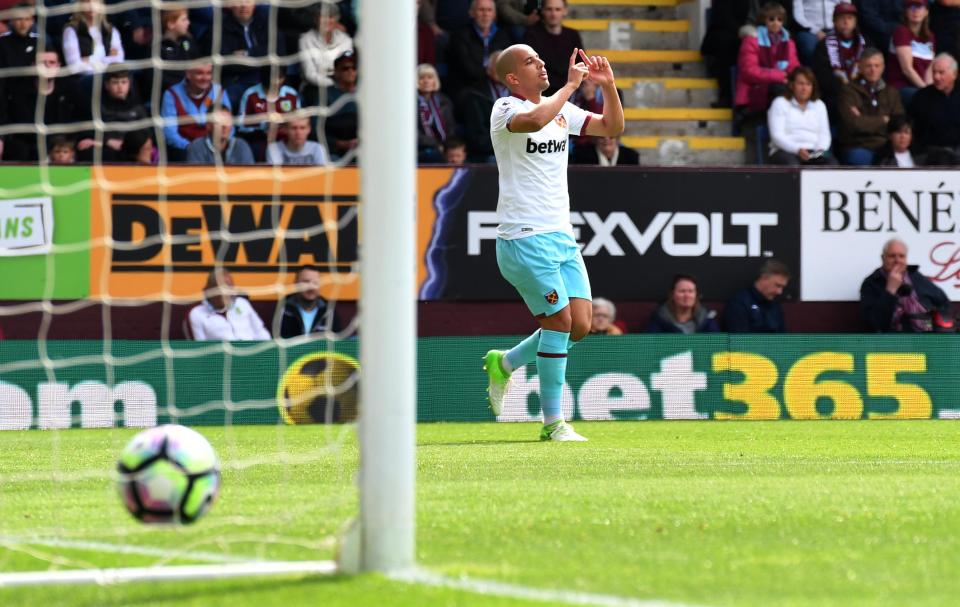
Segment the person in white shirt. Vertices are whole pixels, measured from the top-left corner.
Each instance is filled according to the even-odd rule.
[[[125,56],[119,32],[105,19],[103,3],[97,0],[92,0],[88,3],[88,10],[76,12],[64,28],[62,40],[64,58],[67,65],[73,72],[90,74],[104,70],[109,64],[124,62]]]
[[[768,112],[768,126],[770,134],[770,163],[783,165],[838,164],[830,153],[831,139],[830,126],[826,106],[819,98],[817,82],[812,69],[802,66],[794,69],[788,77],[787,88],[784,95],[774,100]]]
[[[211,271],[206,284],[203,301],[191,309],[188,316],[190,329],[193,339],[199,341],[212,340],[235,341],[260,341],[270,339],[270,335],[262,320],[245,297],[236,297],[233,280],[230,272],[222,268]]]
[[[589,333],[592,313],[591,292],[585,265],[571,227],[567,169],[570,135],[618,136],[624,129],[624,116],[612,70],[606,57],[588,57],[582,49],[575,49],[570,57],[566,84],[550,97],[541,96],[550,86],[544,62],[530,45],[513,45],[502,52],[497,62],[498,76],[512,94],[495,101],[490,121],[491,138],[499,172],[497,260],[502,275],[516,288],[542,328],[509,351],[490,350],[484,358],[490,404],[494,413],[500,416],[512,369],[536,361],[544,423],[539,439],[554,441],[586,441],[564,421],[561,405],[568,347]],[[603,115],[588,112],[567,101],[586,77],[594,81],[603,90]]]
[[[322,145],[316,142],[307,140],[311,130],[309,118],[291,118],[286,124],[286,140],[270,143],[267,149],[267,161],[273,165],[300,165],[321,166],[327,164],[327,156]]]
[[[334,61],[344,53],[353,50],[353,41],[341,28],[339,23],[340,13],[337,4],[325,3],[315,9],[316,27],[304,33],[299,37],[299,49],[301,69],[304,85],[301,91],[305,105],[316,105],[319,100],[319,90],[324,89],[334,84],[333,79]]]

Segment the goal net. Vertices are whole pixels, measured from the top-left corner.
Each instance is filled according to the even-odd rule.
[[[415,292],[413,258],[415,179],[413,124],[413,102],[414,3],[362,3],[362,15],[346,14],[331,0],[133,1],[37,4],[0,12],[28,61],[1,66],[3,163],[0,174],[0,353],[0,590],[7,586],[204,578],[402,568],[412,564]],[[143,428],[169,423],[190,426],[205,436],[219,455],[222,477],[220,496],[207,515],[192,525],[153,526],[140,523],[127,513],[117,489],[117,460],[126,443]],[[304,66],[318,58],[297,50],[299,37],[333,25],[339,37],[353,35],[352,48],[330,57],[319,82]],[[357,90],[330,80],[333,62],[364,73]],[[367,101],[391,99],[389,115]],[[357,146],[348,135],[352,110],[354,138],[374,144]]]

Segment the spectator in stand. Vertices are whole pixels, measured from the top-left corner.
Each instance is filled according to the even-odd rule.
[[[601,297],[593,298],[592,305],[592,317],[590,334],[617,335],[622,335],[624,332],[622,328],[615,323],[616,319],[616,306],[609,300]]]
[[[253,154],[248,144],[244,140],[234,136],[233,121],[232,115],[228,109],[219,109],[211,113],[206,123],[207,131],[207,136],[196,139],[187,147],[186,154],[187,162],[198,164],[222,164],[226,165],[243,164],[254,164]]]
[[[887,83],[900,91],[903,104],[907,107],[914,94],[920,89],[932,83],[932,64],[936,39],[930,29],[926,0],[906,0],[903,22],[894,29],[891,40],[890,54],[887,71]]]
[[[417,65],[418,139],[418,163],[436,163],[442,160],[442,148],[446,138],[456,133],[457,127],[453,112],[453,104],[447,96],[440,91],[440,80],[435,68],[428,64]]]
[[[46,126],[65,124],[75,121],[79,113],[68,78],[58,77],[61,62],[56,52],[51,49],[37,54],[38,77],[31,79],[31,86],[17,87],[10,92],[10,104],[7,110],[6,123],[35,125],[39,97],[44,97],[43,105],[44,109],[43,122]],[[35,133],[15,133],[5,136],[4,141],[3,159],[12,161],[35,162],[39,159],[39,151],[47,146],[38,147],[39,136]]]
[[[795,33],[795,38],[798,56],[801,63],[806,66],[811,66],[817,43],[825,38],[832,25],[831,20],[838,0],[793,0],[793,17],[798,27]]]
[[[733,107],[733,91],[731,87],[731,71],[737,64],[739,51],[741,44],[741,28],[748,26],[752,32],[754,20],[757,16],[757,3],[753,0],[726,0],[713,3],[709,12],[709,20],[706,33],[700,47],[708,73],[718,84],[718,98],[714,105],[716,107]]]
[[[102,71],[110,64],[124,61],[125,56],[119,31],[108,22],[104,15],[104,6],[100,0],[90,0],[83,5],[87,10],[76,12],[64,28],[62,42],[64,58],[73,73],[89,74]]]
[[[930,22],[932,31],[936,39],[936,48],[938,52],[947,52],[956,57],[958,52],[958,46],[957,31],[960,26],[960,4],[952,0],[930,0]]]
[[[467,147],[465,141],[455,136],[447,137],[443,147],[444,161],[447,165],[460,166],[464,165],[467,159]]]
[[[137,94],[132,90],[130,74],[126,69],[105,74],[101,102],[100,114],[103,121],[109,125],[103,136],[103,140],[105,147],[103,151],[103,159],[107,161],[114,161],[119,160],[125,131],[110,129],[109,124],[114,123],[130,122],[147,118],[147,113]]]
[[[593,145],[577,145],[574,149],[572,159],[573,164],[588,165],[594,165],[607,167],[612,166],[637,166],[640,162],[639,154],[633,149],[621,144],[619,136],[615,137],[593,137]]]
[[[304,106],[315,106],[319,104],[319,88],[325,89],[333,84],[334,63],[337,58],[354,48],[352,39],[339,27],[340,12],[336,5],[322,4],[315,7],[315,27],[301,35],[299,41],[300,60],[303,83],[301,88]]]
[[[878,50],[871,47],[864,51],[860,60],[859,77],[841,89],[838,106],[838,113],[840,120],[837,145],[841,162],[848,165],[865,166],[873,164],[876,152],[887,142],[887,126],[894,117],[904,115],[904,111],[899,93],[891,87],[886,86],[882,78],[884,69],[883,54]]]
[[[35,30],[34,11],[32,4],[25,2],[20,2],[15,13],[9,19],[9,32],[0,36],[0,70],[7,68],[19,68],[35,66],[37,48],[39,39]],[[9,76],[0,77],[0,123],[6,123],[7,111],[15,91],[33,86],[32,78],[27,75]],[[0,140],[0,158],[2,158],[2,140]]]
[[[320,295],[321,275],[317,267],[305,266],[297,273],[296,294],[283,300],[283,311],[279,331],[279,338],[291,338],[306,335],[340,332],[342,328],[334,308]]]
[[[787,82],[787,75],[799,65],[794,42],[783,25],[787,12],[779,2],[767,2],[761,7],[759,15],[760,21],[754,33],[743,38],[738,57],[738,71],[734,103],[742,118],[742,125],[748,136],[748,140],[752,139],[750,132],[765,120],[767,110],[772,100],[778,96]]]
[[[435,3],[435,18],[437,25],[445,31],[450,32],[456,31],[471,24],[471,19],[469,15],[469,11],[472,4],[472,0],[441,0]]]
[[[857,26],[857,7],[850,2],[841,2],[836,5],[833,16],[834,29],[827,34],[816,46],[813,68],[820,87],[821,97],[825,103],[831,116],[836,116],[836,103],[842,87],[856,79],[858,75],[860,57],[865,48],[865,41]]]
[[[787,91],[773,102],[768,114],[768,126],[771,138],[769,159],[772,164],[789,165],[833,165],[838,164],[830,153],[831,133],[826,105],[819,99],[816,80],[811,69],[801,65],[789,74]]]
[[[215,51],[228,60],[235,58],[264,58],[272,51],[281,56],[286,55],[282,37],[276,36],[276,49],[269,49],[269,22],[268,13],[257,13],[254,0],[234,0],[231,4],[223,9],[220,49],[212,49],[214,37],[212,28],[207,31],[200,45],[205,56]],[[237,104],[241,96],[246,89],[257,84],[259,77],[259,67],[229,63],[224,65],[221,74],[221,83],[234,108]]]
[[[458,108],[463,116],[464,132],[471,162],[484,163],[493,162],[493,150],[490,132],[490,118],[495,101],[510,94],[508,89],[499,79],[496,69],[496,63],[502,51],[493,51],[490,56],[490,60],[485,69],[486,77],[484,81],[476,84],[467,89],[461,96]]]
[[[471,21],[469,25],[454,32],[451,36],[447,59],[448,67],[447,85],[448,95],[453,99],[459,100],[460,93],[471,86],[483,82],[486,77],[485,69],[489,62],[490,55],[493,51],[506,49],[511,43],[510,35],[496,26],[496,9],[493,0],[472,0],[469,13]]]
[[[74,164],[76,161],[76,142],[64,136],[57,136],[51,139],[49,147],[48,157],[51,164],[62,165]]]
[[[956,165],[960,160],[958,153],[960,149],[960,90],[956,87],[957,75],[957,61],[947,53],[938,54],[932,64],[932,84],[918,91],[911,101],[908,111],[914,122],[915,148],[925,154],[927,165]]]
[[[737,293],[728,301],[724,310],[724,326],[729,333],[782,333],[786,331],[783,310],[778,299],[790,280],[790,272],[786,265],[771,258],[763,264],[753,285]]]
[[[308,140],[311,130],[310,120],[306,117],[291,117],[285,125],[286,136],[285,140],[271,142],[266,151],[267,162],[273,165],[298,165],[321,166],[327,164],[327,156],[322,146],[317,142]]]
[[[342,157],[351,153],[359,145],[358,132],[358,116],[356,102],[352,100],[341,105],[337,111],[326,118],[324,130],[328,145],[335,157]],[[340,97],[347,95],[356,95],[358,77],[356,52],[348,51],[334,61],[334,84],[327,88],[326,98],[328,107],[332,106]]]
[[[509,32],[513,41],[518,43],[522,41],[528,28],[533,26],[540,22],[541,16],[534,3],[530,0],[496,0],[496,7],[498,18],[498,23]]]
[[[887,125],[887,134],[888,142],[876,153],[875,164],[888,167],[912,168],[924,165],[926,160],[924,154],[914,153],[911,149],[913,140],[912,133],[912,122],[908,116],[894,116]]]
[[[437,64],[436,39],[444,33],[436,23],[434,6],[432,0],[425,2],[421,0],[415,0],[418,11],[417,30],[417,65],[425,63]]]
[[[866,278],[861,285],[860,298],[864,321],[871,331],[880,332],[900,331],[905,332],[929,332],[934,330],[940,319],[950,317],[950,301],[942,290],[919,272],[917,266],[907,264],[907,245],[898,238],[893,238],[884,244],[881,256],[882,265]]]
[[[570,99],[571,103],[589,112],[602,114],[603,100],[603,91],[591,79],[584,79],[576,93]],[[575,151],[577,146],[590,146],[594,144],[594,138],[587,135],[580,135],[573,137]],[[623,103],[623,92],[618,87],[617,91],[622,105]]]
[[[300,109],[300,99],[296,90],[285,84],[284,67],[266,64],[260,67],[260,83],[246,90],[240,102],[238,130],[250,146],[254,154],[254,158],[260,163],[264,160],[268,143],[285,140],[287,134],[284,125],[278,120],[280,116]]]
[[[143,165],[156,165],[158,153],[154,145],[153,137],[150,130],[146,129],[140,129],[138,130],[128,131],[124,136],[120,151],[120,161],[127,162]]]
[[[532,47],[546,64],[550,84],[543,95],[553,95],[566,81],[569,59],[575,48],[583,48],[583,41],[578,31],[562,25],[567,13],[567,0],[543,0],[540,12],[541,20],[527,29],[523,42]]]
[[[189,31],[190,23],[187,10],[180,9],[161,10],[161,19],[163,34],[160,44],[160,58],[165,61],[191,61],[200,57],[199,48]],[[161,92],[183,80],[184,70],[164,69],[162,73]]]
[[[858,4],[859,10],[859,19],[860,27],[868,45],[886,52],[889,47],[893,31],[902,21],[904,10],[904,0],[859,0]]]
[[[237,296],[231,274],[226,269],[218,268],[209,274],[203,295],[203,301],[189,311],[188,318],[190,331],[194,340],[253,341],[270,340],[270,335],[261,319],[248,300],[244,297]]]
[[[186,149],[191,142],[206,135],[206,120],[208,113],[220,107],[231,109],[230,101],[219,85],[212,82],[212,64],[204,63],[186,70],[184,80],[168,89],[163,94],[160,113],[165,122],[164,131],[168,155],[172,161],[184,161]]]
[[[679,274],[674,277],[666,300],[652,313],[646,332],[655,333],[678,333],[689,334],[707,332],[719,332],[719,328],[716,322],[716,312],[703,306],[700,302],[697,279],[691,275]]]

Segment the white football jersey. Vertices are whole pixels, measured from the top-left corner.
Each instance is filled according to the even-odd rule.
[[[561,231],[572,235],[567,175],[570,136],[583,134],[592,114],[568,102],[564,104],[559,114],[539,131],[532,133],[513,133],[506,128],[515,114],[536,107],[531,101],[512,96],[498,99],[494,105],[491,117],[491,137],[499,171],[499,193],[497,209],[498,237],[506,239],[516,239],[539,233]]]

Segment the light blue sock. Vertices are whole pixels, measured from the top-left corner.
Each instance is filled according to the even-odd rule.
[[[539,329],[519,343],[506,353],[503,363],[504,370],[510,372],[526,364],[533,363],[536,359],[536,354],[539,346],[540,338],[540,331]]]
[[[567,358],[567,346],[570,333],[541,329],[537,358],[537,367],[540,385],[540,399],[545,425],[553,422],[562,419],[561,399],[564,384]]]

